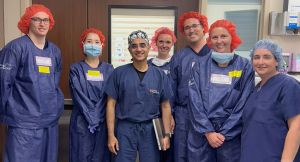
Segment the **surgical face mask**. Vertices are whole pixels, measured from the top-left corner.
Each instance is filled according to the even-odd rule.
[[[234,53],[224,53],[212,52],[212,56],[211,54],[212,59],[213,59],[220,64],[225,64],[227,62],[231,61],[233,59]]]
[[[101,55],[102,49],[102,47],[94,44],[84,44],[84,53],[88,56],[92,58],[99,57],[97,56]]]

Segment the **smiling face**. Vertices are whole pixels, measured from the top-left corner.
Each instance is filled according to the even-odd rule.
[[[31,19],[29,25],[29,35],[33,35],[37,37],[43,36],[45,37],[49,30],[50,23],[46,25],[45,24],[43,21],[39,23],[35,23],[34,20]],[[46,19],[49,19],[49,15],[43,12],[39,12],[32,16],[32,18]]]
[[[262,78],[269,78],[276,74],[277,72],[276,67],[278,66],[278,62],[274,55],[268,50],[264,49],[258,49],[254,52],[253,57],[253,66],[255,70],[259,75]]]
[[[145,60],[147,61],[148,54],[150,50],[150,47],[147,41],[141,38],[136,38],[138,39],[135,39],[131,42],[129,47],[128,49],[131,55],[134,62],[137,61],[145,61]]]
[[[168,34],[161,34],[157,39],[156,44],[158,51],[158,55],[168,55],[170,50],[171,49],[173,45],[172,40],[172,36],[171,36]]]
[[[200,42],[203,38],[204,34],[203,32],[204,30],[201,25],[199,20],[194,18],[190,18],[186,20],[185,21],[183,25],[184,25],[184,31],[185,37],[186,37],[189,44],[194,44]]]
[[[217,27],[211,31],[210,39],[212,47],[216,52],[223,53],[231,53],[230,47],[232,39],[232,37],[228,31],[225,28]]]

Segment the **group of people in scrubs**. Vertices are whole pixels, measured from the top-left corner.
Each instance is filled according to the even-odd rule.
[[[156,30],[150,42],[146,33],[140,30],[134,31],[128,36],[128,50],[132,57],[132,62],[114,69],[112,65],[99,60],[103,53],[105,38],[101,31],[91,28],[84,31],[80,38],[79,44],[86,59],[71,65],[69,76],[69,87],[74,105],[71,116],[69,133],[70,139],[69,162],[110,162],[112,154],[114,162],[135,162],[138,153],[140,162],[274,162],[300,162],[300,156],[298,152],[300,140],[300,100],[296,100],[300,95],[300,83],[293,78],[278,72],[282,65],[282,48],[277,44],[269,40],[259,40],[250,52],[251,61],[234,53],[242,41],[237,35],[235,24],[227,20],[217,20],[208,28],[207,17],[191,11],[182,15],[178,21],[178,29],[186,38],[188,45],[177,51],[171,58],[170,51],[176,41],[175,33],[164,26]],[[55,22],[51,13],[45,6],[35,4],[27,8],[17,26],[25,35],[10,42],[0,52],[0,108],[1,122],[8,125],[4,162],[56,162],[58,151],[58,122],[64,107],[63,103],[64,97],[58,85],[62,69],[61,53],[58,47],[46,39],[46,34],[53,26]],[[152,120],[161,117],[165,129],[161,152],[159,152]],[[151,48],[158,53],[155,58],[147,59]],[[254,82],[255,72],[260,76],[261,80],[256,86]],[[205,41],[206,32],[208,36]]]

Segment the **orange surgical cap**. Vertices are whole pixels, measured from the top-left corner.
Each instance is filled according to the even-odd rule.
[[[79,45],[81,48],[83,52],[84,50],[83,46],[83,42],[84,42],[87,35],[91,33],[94,33],[98,35],[100,39],[102,45],[102,49],[104,48],[105,44],[104,45],[105,38],[102,33],[102,32],[98,30],[93,28],[88,28],[90,29],[85,30],[82,34],[80,38],[81,42],[80,40]],[[84,52],[83,54],[86,56],[86,55]],[[101,54],[99,57],[102,56]]]
[[[185,13],[179,18],[178,23],[179,30],[184,36],[184,23],[187,19],[192,18],[198,19],[199,20],[201,24],[203,29],[204,29],[203,34],[207,33],[208,31],[208,26],[207,17],[203,15],[202,15],[197,12],[189,11],[191,12]]]
[[[213,23],[210,27],[209,32],[209,37],[207,37],[206,42],[209,47],[212,48],[211,41],[211,33],[214,28],[219,27],[225,28],[228,31],[232,38],[230,48],[231,52],[239,46],[242,42],[242,40],[237,36],[236,27],[231,21],[225,20],[217,20],[217,21]]]
[[[160,28],[155,31],[155,35],[152,37],[150,45],[153,49],[153,51],[157,52],[158,51],[157,49],[156,42],[158,38],[161,34],[167,34],[171,36],[172,38],[172,47],[176,41],[177,40],[175,35],[173,34],[175,33],[168,28],[166,27],[162,27]]]
[[[34,4],[29,7],[27,7],[25,13],[21,18],[17,25],[20,31],[25,34],[28,34],[29,30],[29,23],[33,15],[34,15],[39,12],[43,12],[49,15],[50,22],[49,29],[50,30],[51,30],[55,23],[55,22],[51,13],[50,14],[50,10],[44,6],[42,5]]]

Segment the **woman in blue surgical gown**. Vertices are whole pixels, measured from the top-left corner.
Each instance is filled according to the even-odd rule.
[[[300,85],[298,81],[291,77],[278,72],[282,65],[282,48],[274,42],[267,40],[261,40],[256,43],[251,51],[250,56],[255,70],[262,80],[257,84],[246,103],[242,117],[243,122],[242,141],[241,162],[300,162],[300,155],[298,151],[299,147],[300,137]]]
[[[69,85],[71,94],[74,104],[70,121],[70,149],[69,156],[70,162],[110,162],[110,153],[107,146],[107,129],[105,119],[107,96],[104,92],[104,88],[107,80],[113,70],[113,65],[100,61],[99,58],[101,56],[105,38],[100,31],[90,28],[83,32],[79,44],[83,51],[83,54],[87,56],[83,61],[77,62],[70,66]]]
[[[243,111],[243,107],[250,93],[254,86],[254,71],[252,66],[250,60],[234,54],[234,51],[242,42],[236,34],[235,26],[232,22],[225,20],[219,20],[212,24],[209,30],[209,36],[206,43],[215,51],[199,59],[193,66],[189,84],[189,110],[191,125],[188,136],[188,156],[189,162],[239,162],[240,156],[240,144],[242,126],[241,123],[241,116]]]

